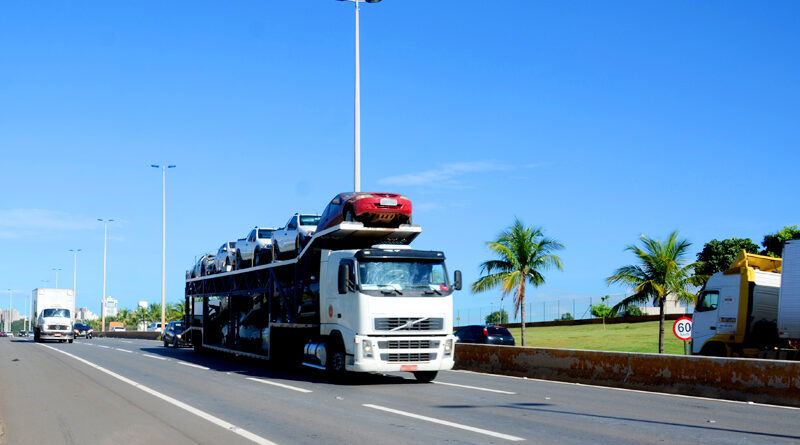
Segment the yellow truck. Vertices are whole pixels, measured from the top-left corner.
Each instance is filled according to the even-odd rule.
[[[784,247],[784,259],[741,252],[728,270],[713,274],[700,292],[693,316],[692,337],[692,353],[707,356],[798,359],[797,342],[799,336],[794,326],[800,326],[800,294],[796,278],[800,276],[800,240],[787,242]],[[790,272],[785,271],[786,266],[791,266]],[[782,275],[785,279],[782,287]]]

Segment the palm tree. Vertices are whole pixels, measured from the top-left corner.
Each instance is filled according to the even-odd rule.
[[[698,262],[687,264],[685,258],[691,245],[687,240],[678,240],[678,231],[673,231],[664,242],[641,235],[642,248],[631,244],[624,249],[634,253],[639,264],[624,266],[617,269],[614,274],[606,279],[608,284],[619,284],[631,286],[634,293],[613,306],[615,311],[630,305],[651,302],[659,306],[659,354],[664,352],[664,305],[669,294],[673,295],[680,301],[688,302],[694,301],[695,295],[687,291],[688,286],[702,284],[703,276],[692,276]]]
[[[179,320],[183,319],[185,302],[181,301],[176,303],[168,303],[166,312],[168,313],[166,317],[168,321],[172,321]]]
[[[551,267],[555,267],[562,271],[561,259],[551,252],[565,248],[560,242],[544,236],[543,229],[539,227],[527,227],[516,217],[514,223],[498,235],[497,240],[486,243],[489,250],[495,253],[500,259],[484,261],[481,265],[481,278],[472,284],[471,289],[473,293],[477,293],[500,287],[504,298],[514,290],[514,297],[515,317],[521,313],[521,345],[525,346],[525,305],[526,283],[530,283],[535,287],[542,285],[545,281],[542,271]]]

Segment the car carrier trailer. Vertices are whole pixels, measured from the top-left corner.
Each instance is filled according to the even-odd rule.
[[[452,369],[455,338],[453,332],[453,291],[461,288],[461,272],[456,270],[451,285],[443,252],[414,250],[407,245],[422,232],[420,226],[402,225],[398,228],[372,228],[357,222],[346,222],[314,235],[297,258],[219,274],[187,279],[185,288],[187,329],[196,350],[208,349],[278,361],[292,360],[339,375],[346,371],[361,372],[410,371],[421,381],[432,381],[438,371]]]

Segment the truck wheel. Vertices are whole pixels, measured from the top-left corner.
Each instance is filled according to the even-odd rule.
[[[68,343],[72,344],[73,343],[73,339],[69,339],[68,342]]]
[[[422,383],[428,383],[434,380],[439,372],[435,371],[417,371],[412,373],[416,380]]]
[[[166,339],[163,340],[163,345],[164,347],[168,347],[169,345]]]
[[[236,270],[240,270],[242,266],[242,261],[241,256],[239,251],[237,251],[236,254],[235,258],[235,262],[234,269]]]
[[[333,339],[326,362],[326,369],[330,376],[335,379],[339,379],[343,377],[346,371],[346,353],[340,339]]]
[[[708,344],[703,347],[700,352],[700,355],[704,356],[713,357],[727,357],[728,355],[727,348],[722,343],[714,342],[715,343]]]
[[[294,256],[299,256],[302,251],[301,240],[299,233],[296,239],[295,253],[296,255]]]
[[[261,265],[262,261],[261,256],[262,254],[260,250],[255,250],[257,251],[254,251],[252,263],[255,266]]]
[[[274,250],[273,257],[273,261],[277,261],[278,260],[281,258],[281,254],[279,248],[275,245],[273,245],[273,252]]]

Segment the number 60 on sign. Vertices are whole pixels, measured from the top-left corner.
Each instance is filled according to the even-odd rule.
[[[681,317],[674,322],[673,328],[673,332],[675,336],[679,339],[684,341],[688,341],[691,337],[692,331],[692,319],[688,317]]]

